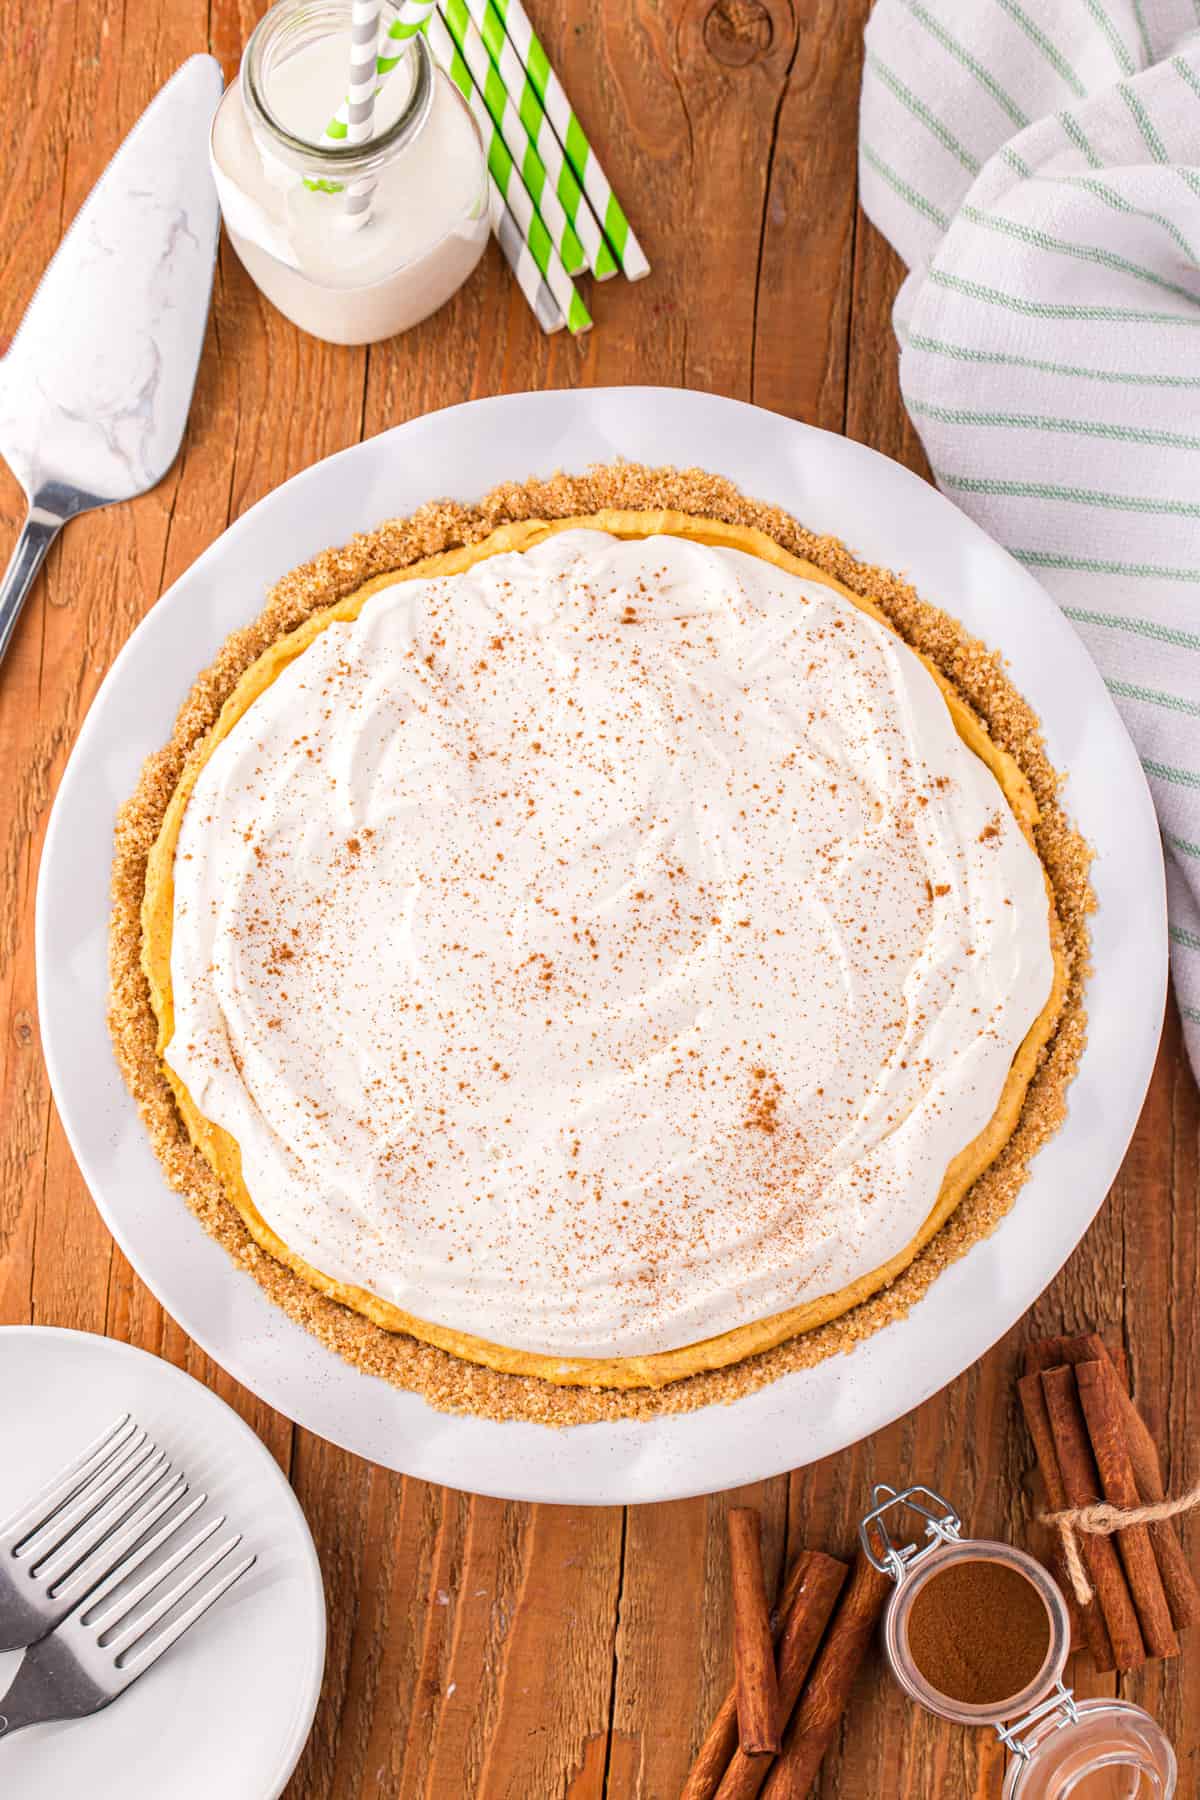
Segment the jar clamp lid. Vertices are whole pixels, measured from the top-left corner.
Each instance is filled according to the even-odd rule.
[[[1005,1800],[1087,1800],[1089,1775],[1132,1776],[1134,1785],[1120,1790],[1139,1800],[1169,1800],[1175,1789],[1176,1762],[1168,1740],[1144,1710],[1120,1699],[1077,1701],[1061,1679],[1070,1646],[1070,1618],[1062,1592],[1041,1564],[1021,1549],[998,1541],[964,1538],[959,1514],[938,1494],[919,1484],[900,1491],[881,1483],[872,1490],[872,1508],[860,1522],[862,1550],[874,1567],[896,1583],[883,1618],[884,1651],[894,1676],[910,1697],[935,1714],[964,1724],[991,1726],[1012,1757],[1004,1785]],[[999,1566],[1006,1581],[1022,1576],[1046,1609],[1046,1644],[1039,1663],[1026,1669],[1012,1693],[960,1698],[935,1686],[914,1655],[909,1633],[915,1601],[939,1576],[972,1563]],[[923,1542],[894,1541],[884,1521],[905,1509],[923,1519]],[[963,1619],[963,1639],[976,1646],[990,1626],[976,1614]]]

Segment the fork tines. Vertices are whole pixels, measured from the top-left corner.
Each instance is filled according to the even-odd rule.
[[[204,1494],[189,1499],[189,1480],[129,1415],[124,1415],[0,1529],[0,1649],[34,1644],[52,1630],[78,1624],[67,1616],[82,1603],[90,1602],[84,1638],[95,1642],[92,1622],[99,1618],[105,1646],[116,1646],[106,1665],[129,1654],[130,1666],[145,1667],[249,1567],[253,1558],[222,1570],[214,1583],[199,1589],[241,1542],[240,1535],[228,1539],[197,1568],[186,1571],[168,1592],[162,1584],[223,1526],[224,1516],[206,1522],[185,1542],[181,1530],[207,1502]],[[154,1626],[195,1591],[195,1602],[183,1620],[173,1621],[147,1644],[142,1642]],[[171,1554],[128,1592],[130,1576],[168,1544]],[[135,1616],[140,1602],[154,1594],[154,1601],[144,1616]]]
[[[201,1494],[165,1523],[96,1589],[80,1612],[65,1624],[77,1652],[81,1649],[79,1638],[86,1633],[115,1669],[123,1685],[137,1677],[170,1646],[256,1562],[251,1553],[222,1568],[244,1539],[237,1531],[221,1541],[174,1582],[170,1580],[227,1522],[225,1515],[216,1515],[188,1534],[183,1529],[206,1502],[208,1496]],[[132,1574],[169,1545],[169,1553],[132,1586],[125,1586]],[[192,1604],[155,1635],[154,1628],[189,1597]]]
[[[139,1435],[139,1428],[127,1412],[120,1417],[73,1462],[61,1470],[10,1519],[0,1526],[0,1552],[21,1554],[28,1539],[49,1521]]]
[[[188,1489],[182,1472],[172,1472],[169,1460],[144,1430],[122,1421],[89,1453],[41,1494],[0,1538],[0,1553],[7,1549],[39,1591],[63,1611],[113,1568],[124,1554]]]
[[[225,1533],[226,1515],[199,1518],[208,1501],[207,1493],[193,1493],[184,1473],[127,1414],[48,1484],[0,1532],[0,1649],[26,1648],[17,1676],[5,1697],[0,1734],[40,1720],[84,1717],[111,1703],[176,1642],[256,1563],[254,1554],[240,1554],[241,1532]]]

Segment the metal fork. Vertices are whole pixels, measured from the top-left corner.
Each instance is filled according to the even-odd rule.
[[[188,1535],[183,1529],[208,1500],[202,1492],[140,1542],[52,1633],[29,1648],[8,1691],[0,1700],[0,1738],[32,1723],[85,1717],[106,1707],[140,1677],[254,1565],[256,1558],[250,1553],[221,1569],[242,1541],[242,1533],[232,1533],[172,1583],[170,1579],[227,1523],[224,1514],[208,1520]],[[130,1587],[126,1585],[137,1570],[169,1546],[169,1552]]]
[[[47,1635],[123,1558],[141,1534],[150,1529],[187,1490],[186,1478],[129,1415],[124,1415],[0,1528],[0,1651],[26,1647]]]

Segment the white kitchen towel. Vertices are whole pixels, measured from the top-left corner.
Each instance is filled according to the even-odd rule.
[[[859,132],[862,205],[910,268],[895,305],[901,388],[940,487],[1040,578],[1084,639],[1126,721],[1149,780],[1166,844],[1172,968],[1193,1067],[1200,1065],[1200,0],[879,0],[868,25]]]

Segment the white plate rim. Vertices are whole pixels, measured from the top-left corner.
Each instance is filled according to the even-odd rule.
[[[293,1773],[308,1741],[323,1686],[327,1643],[327,1615],[323,1576],[308,1521],[289,1481],[259,1436],[222,1397],[186,1371],[137,1345],[95,1333],[65,1327],[34,1325],[0,1325],[0,1344],[15,1338],[67,1341],[79,1347],[82,1340],[95,1354],[113,1355],[118,1360],[145,1360],[164,1370],[167,1383],[195,1388],[229,1417],[236,1437],[243,1439],[252,1454],[261,1458],[276,1480],[278,1489],[299,1528],[297,1538],[309,1587],[316,1600],[317,1626],[304,1694],[292,1733],[279,1758],[271,1786],[262,1800],[279,1800]]]
[[[1106,688],[1076,634],[1035,578],[926,482],[861,444],[738,401],[671,387],[549,390],[488,398],[420,416],[312,466],[263,498],[204,551],[143,620],[114,662],[85,721],[55,800],[39,874],[36,929],[39,1003],[44,1055],[68,1140],[103,1218],[129,1260],[172,1315],[210,1356],[268,1403],[329,1440],[406,1474],[505,1498],[599,1504],[671,1499],[766,1477],[846,1447],[893,1421],[953,1379],[1011,1327],[1058,1271],[1098,1211],[1132,1136],[1156,1054],[1166,995],[1167,935],[1161,843],[1144,774]],[[1106,1041],[1115,991],[1123,991],[1121,1050],[1092,1033],[1073,1089],[1072,1119],[1040,1153],[1019,1202],[993,1235],[941,1274],[921,1306],[844,1357],[783,1379],[731,1406],[648,1421],[584,1426],[565,1432],[436,1413],[421,1400],[357,1373],[272,1307],[249,1354],[241,1334],[229,1335],[162,1271],[160,1244],[129,1234],[129,1209],[103,1176],[104,1142],[85,1126],[89,1096],[70,1067],[69,1041],[80,1020],[53,974],[58,902],[89,803],[89,756],[103,750],[105,728],[133,668],[152,668],[176,621],[223,563],[263,556],[278,514],[292,525],[287,548],[265,554],[276,578],[317,550],[442,491],[471,499],[496,482],[567,466],[575,470],[611,457],[723,468],[734,482],[847,539],[860,557],[907,569],[930,599],[949,599],[925,571],[957,556],[1004,596],[1013,630],[1036,620],[1038,659],[1068,666],[1080,728],[1099,738],[1105,759],[1104,791],[1123,802],[1122,857],[1107,852],[1096,865],[1105,953],[1088,996],[1103,995]],[[1022,1261],[1015,1225],[1044,1167],[1062,1164],[1076,1109],[1104,1055],[1105,1104],[1091,1110],[1098,1142],[1081,1191],[1040,1215],[1031,1261]],[[1018,681],[1038,709],[1054,755],[1057,719],[1065,704],[1033,668]],[[822,491],[833,516],[853,494],[854,520],[841,530],[768,472],[778,463],[802,491]],[[227,609],[223,626],[193,626],[189,682],[231,627]],[[953,1343],[928,1358],[912,1333],[934,1314],[954,1322]],[[1136,972],[1111,921],[1137,909]],[[906,559],[869,543],[881,508]],[[982,1307],[962,1271],[986,1268],[995,1304]],[[1068,792],[1099,780],[1086,758],[1078,769],[1059,750],[1054,760],[1072,771]],[[969,583],[952,608],[983,634],[975,591]],[[136,760],[166,739],[160,724],[139,723]],[[110,1134],[126,1128],[133,1103],[122,1097],[106,1121]],[[233,614],[234,623],[252,618],[262,600],[258,589]],[[314,1379],[342,1394],[341,1405],[314,1396]],[[421,466],[415,477],[393,460],[403,450]],[[335,532],[314,522],[332,512],[347,522]],[[383,508],[372,495],[382,482],[395,502]],[[876,1367],[882,1337],[895,1355]],[[803,1403],[820,1389],[825,1409]],[[1078,822],[1104,830],[1102,814]],[[1008,1268],[996,1263],[1011,1240]]]

